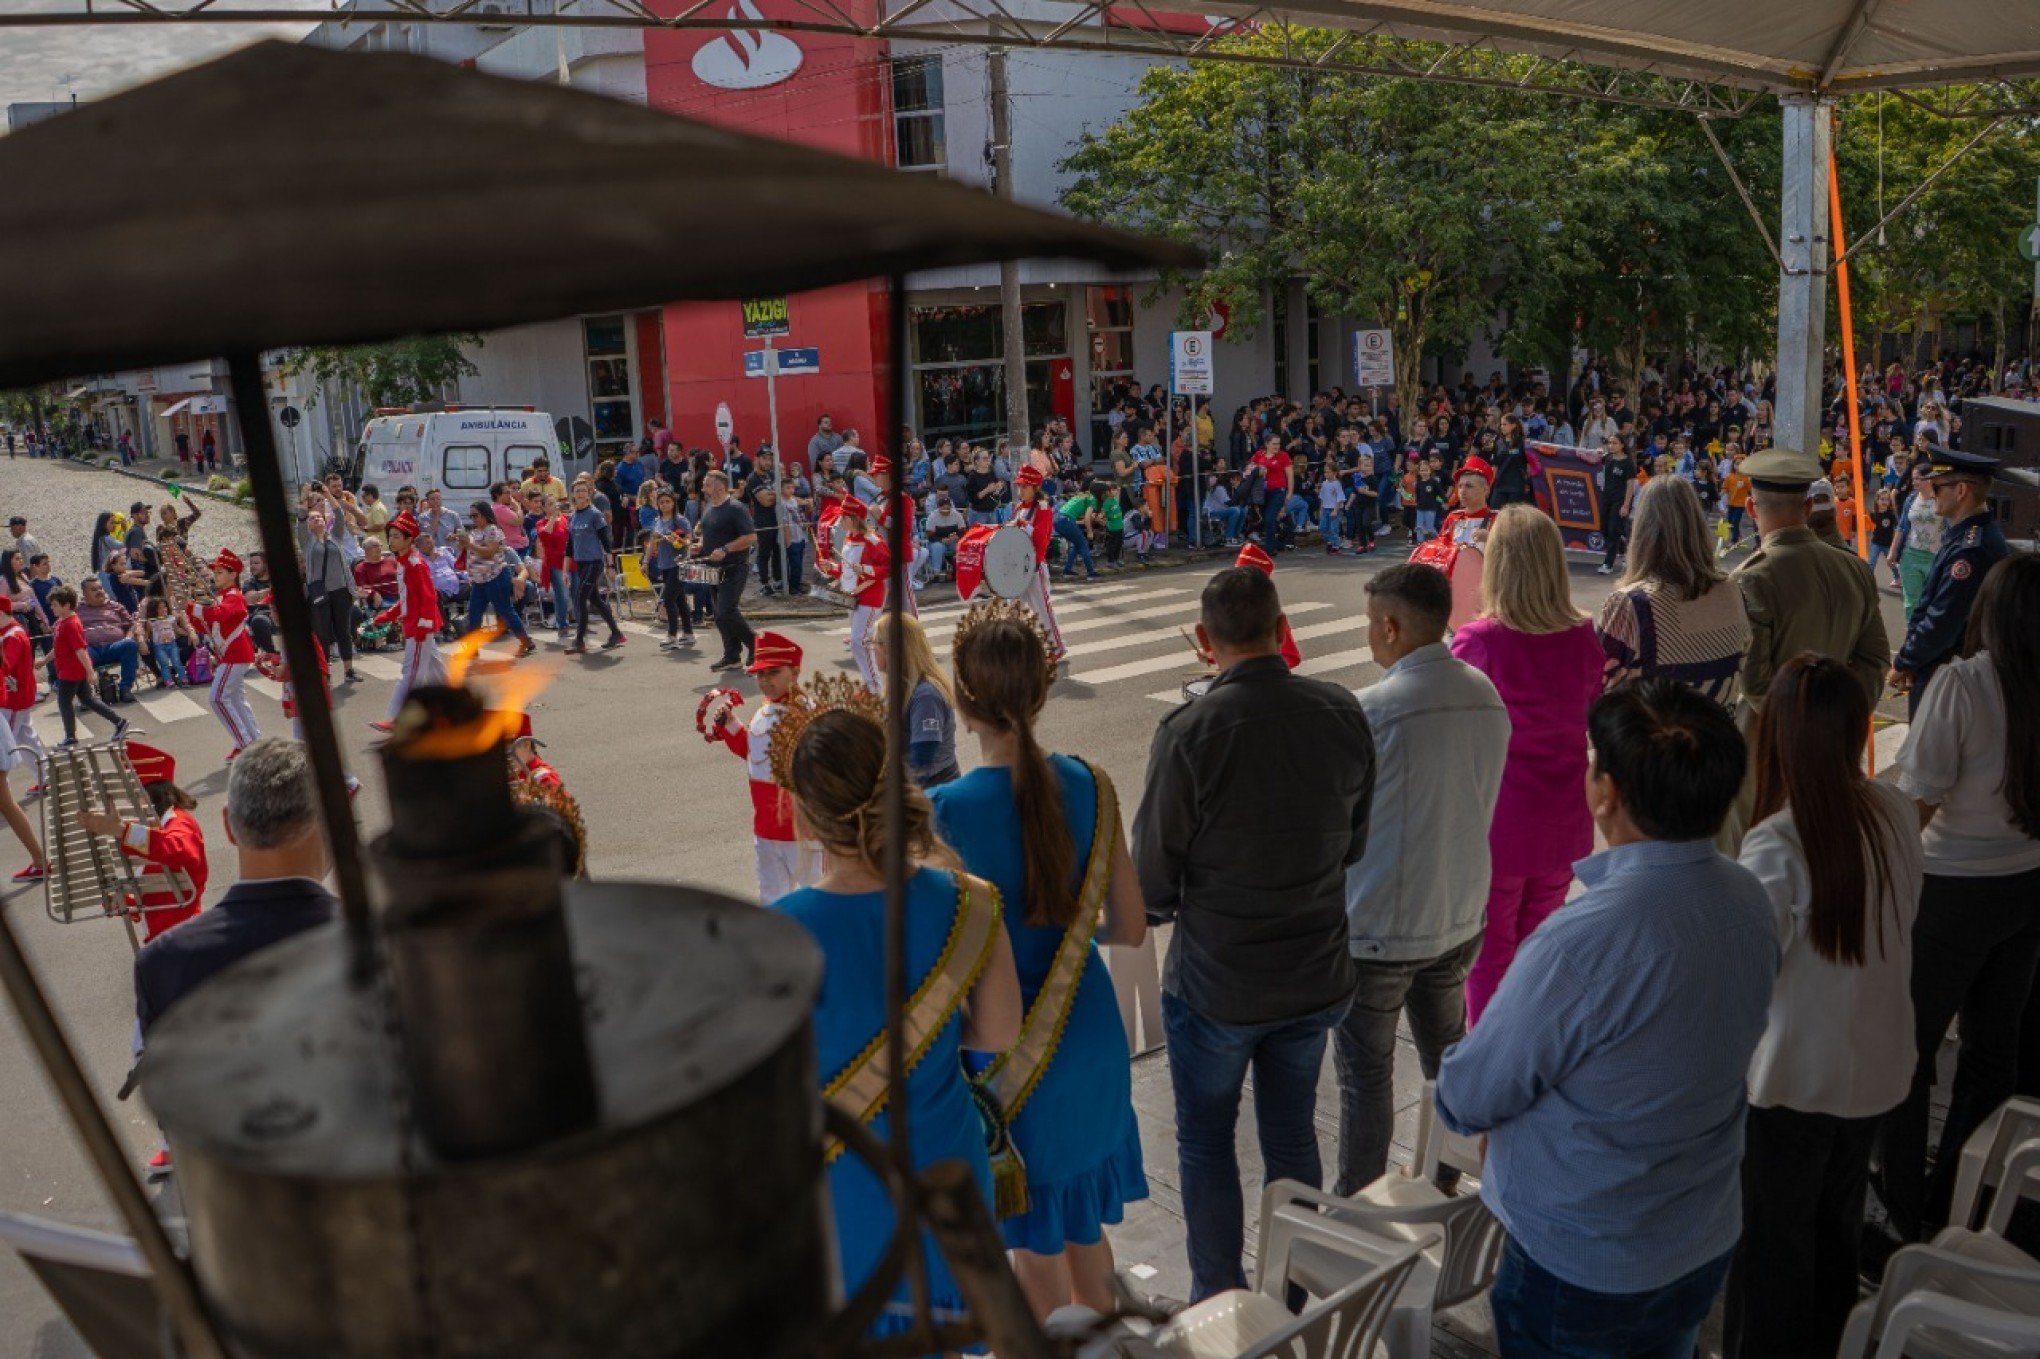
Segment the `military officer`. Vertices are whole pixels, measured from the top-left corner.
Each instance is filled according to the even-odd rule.
[[[1902,644],[1893,660],[1889,678],[1892,687],[1908,693],[1908,714],[1915,710],[1933,672],[1960,652],[1972,604],[1989,569],[2010,554],[2010,546],[1991,512],[1988,499],[1991,475],[1999,464],[1996,458],[1929,445],[1927,451],[1928,474],[1936,512],[1949,526],[1934,560]]]
[[[1809,526],[1809,488],[1822,477],[1817,460],[1801,451],[1772,447],[1748,456],[1741,469],[1751,478],[1751,503],[1761,544],[1731,577],[1743,591],[1752,639],[1743,660],[1738,718],[1746,736],[1751,735],[1771,680],[1787,660],[1808,651],[1844,662],[1874,703],[1881,696],[1891,653],[1875,580],[1866,562],[1821,540]],[[1720,843],[1727,850],[1738,848],[1754,798],[1754,780],[1749,779],[1732,812]]]

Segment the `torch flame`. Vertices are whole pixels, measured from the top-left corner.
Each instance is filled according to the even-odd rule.
[[[499,622],[475,630],[461,637],[452,647],[446,660],[447,682],[456,688],[464,683],[470,668],[483,648],[504,633],[505,627]]]
[[[488,706],[480,718],[458,726],[431,728],[403,742],[403,752],[408,758],[449,760],[471,756],[515,739],[521,732],[523,717],[533,700],[552,683],[557,667],[536,662],[490,675],[485,698]],[[472,647],[462,661],[472,660]]]

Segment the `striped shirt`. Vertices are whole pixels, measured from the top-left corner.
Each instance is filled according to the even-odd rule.
[[[1697,600],[1684,600],[1659,581],[1647,581],[1612,592],[1603,605],[1597,629],[1605,655],[1604,686],[1611,689],[1630,680],[1663,677],[1685,684],[1730,709],[1738,698],[1740,666],[1752,636],[1742,592],[1732,581],[1722,580]]]
[[[1546,920],[1525,942],[1472,1033],[1444,1055],[1436,1089],[1440,1119],[1455,1132],[1490,1134],[1483,1198],[1524,1251],[1541,1267],[1578,1288],[1607,1293],[1640,1293],[1663,1287],[1730,1251],[1740,1237],[1745,1076],[1766,1024],[1780,953],[1769,899],[1756,877],[1703,842],[1642,841],[1608,849],[1574,866],[1585,891]]]

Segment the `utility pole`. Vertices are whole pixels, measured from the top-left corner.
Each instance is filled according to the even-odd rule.
[[[1031,437],[1027,394],[1025,348],[1018,263],[1010,258],[1000,262],[1000,292],[1005,410],[1008,433],[1020,447],[1014,451],[1017,458]],[[994,187],[996,197],[1010,201],[1014,197],[1010,113],[1006,49],[994,46],[988,52],[988,75]]]

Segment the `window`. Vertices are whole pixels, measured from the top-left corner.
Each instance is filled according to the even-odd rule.
[[[999,305],[971,303],[914,307],[911,314],[918,433],[928,443],[939,437],[988,440],[1005,433],[1003,334]],[[1051,409],[1051,374],[1054,362],[1068,358],[1067,307],[1061,301],[1022,303],[1021,323],[1027,366],[1029,420],[1038,425]]]
[[[1093,412],[1102,414],[1112,406],[1116,393],[1134,384],[1133,305],[1130,289],[1122,286],[1099,286],[1086,289],[1086,322],[1089,338]]]
[[[591,416],[594,429],[594,459],[618,457],[635,437],[637,423],[633,364],[630,349],[630,325],[623,315],[584,318],[584,345]]]
[[[504,451],[504,464],[502,480],[522,480],[526,470],[536,458],[543,456],[555,462],[554,451],[539,445],[510,445]]]
[[[894,57],[890,62],[892,85],[896,167],[902,170],[946,170],[945,114],[941,56]]]
[[[486,490],[491,481],[488,449],[479,445],[450,445],[443,448],[441,485],[445,490]]]

